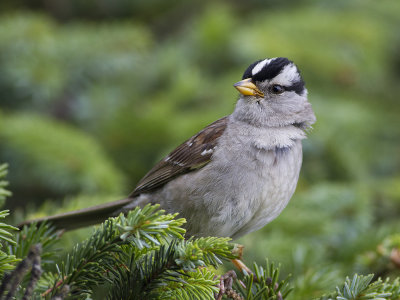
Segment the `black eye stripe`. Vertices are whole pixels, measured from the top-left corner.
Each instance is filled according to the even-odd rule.
[[[297,81],[293,83],[289,86],[286,86],[278,84],[274,84],[269,87],[270,91],[274,93],[273,88],[275,86],[279,86],[285,91],[292,91],[300,95],[304,90],[304,83],[301,79],[301,81]]]
[[[288,91],[293,91],[298,94],[300,95],[304,90],[305,88],[305,84],[303,80],[302,80],[292,83],[292,85],[284,88]]]

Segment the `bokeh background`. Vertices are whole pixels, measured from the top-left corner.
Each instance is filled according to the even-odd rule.
[[[4,206],[11,209],[16,222],[28,217],[41,216],[119,199],[127,195],[151,166],[181,142],[214,120],[231,113],[238,95],[232,84],[241,79],[242,73],[249,64],[260,58],[282,56],[293,59],[301,70],[309,91],[309,96],[318,120],[304,145],[304,161],[300,181],[294,197],[281,216],[263,229],[239,240],[245,247],[245,261],[263,263],[266,257],[282,264],[283,272],[292,274],[295,288],[289,299],[309,299],[333,288],[355,272],[398,277],[400,267],[393,259],[393,249],[400,246],[400,1],[349,0],[295,1],[259,0],[242,1],[180,0],[115,1],[74,0],[3,0],[0,4],[0,162],[9,162],[12,196]],[[65,237],[66,248],[86,234],[81,232]]]

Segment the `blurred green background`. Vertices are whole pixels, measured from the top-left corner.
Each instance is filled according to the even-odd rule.
[[[132,191],[136,183],[151,166],[181,142],[214,120],[231,113],[238,95],[232,84],[241,79],[242,73],[249,64],[260,58],[283,56],[295,61],[302,72],[318,120],[304,145],[304,161],[299,184],[295,196],[279,218],[261,230],[239,240],[245,247],[245,261],[262,263],[265,258],[282,263],[283,272],[292,273],[295,287],[290,299],[307,299],[320,295],[343,281],[344,276],[356,272],[398,276],[400,271],[390,259],[390,248],[400,243],[400,1],[344,0],[302,1],[252,0],[248,1],[174,0],[129,1],[39,0],[5,0],[0,3],[0,162],[10,163],[9,181],[13,195],[4,206],[13,209],[15,221],[28,217],[50,214],[122,198]],[[75,240],[85,236],[77,234],[69,238]]]

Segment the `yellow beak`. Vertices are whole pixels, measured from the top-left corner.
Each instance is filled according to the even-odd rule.
[[[242,94],[248,96],[264,97],[264,95],[257,87],[254,83],[253,83],[251,78],[247,78],[234,84],[234,87]]]

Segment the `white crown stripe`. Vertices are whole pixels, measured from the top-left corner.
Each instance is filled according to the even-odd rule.
[[[266,64],[269,64],[272,59],[266,59],[262,61],[257,64],[252,70],[252,74],[253,76],[262,70]]]
[[[287,86],[290,86],[292,83],[300,80],[300,76],[295,65],[294,64],[290,64],[286,66],[285,66],[278,75],[274,77],[271,81]]]

